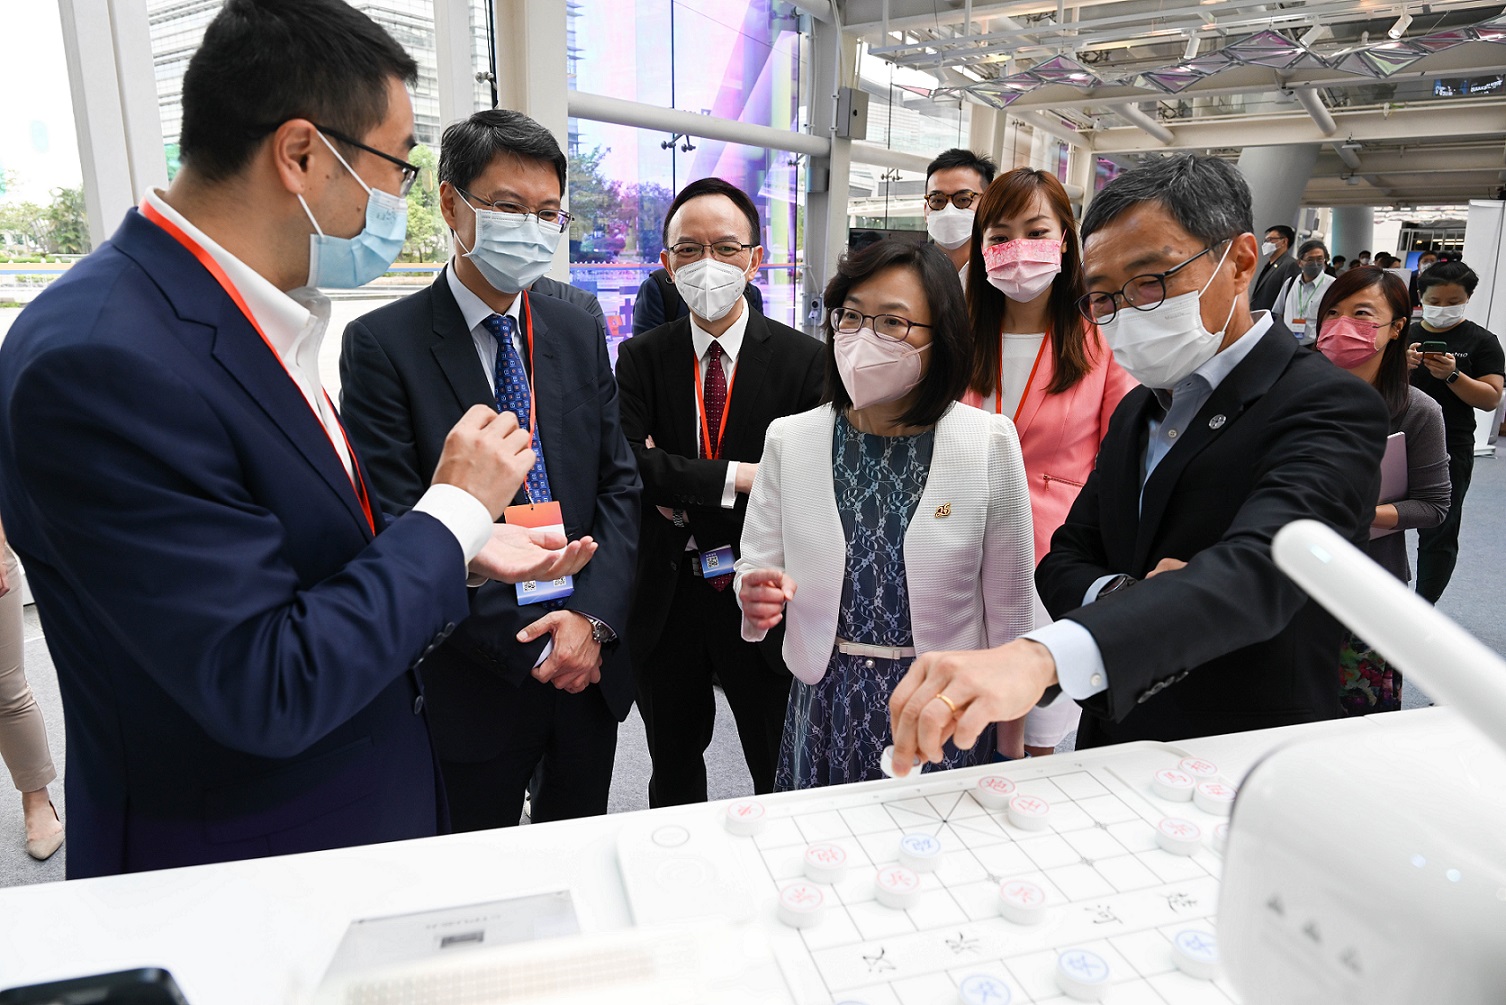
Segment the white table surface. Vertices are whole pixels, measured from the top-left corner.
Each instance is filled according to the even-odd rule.
[[[615,835],[625,822],[676,811],[672,808],[348,849],[0,890],[0,988],[142,966],[166,966],[194,1005],[264,1005],[305,1000],[313,992],[352,919],[469,904],[570,888],[583,932],[607,931],[632,925],[616,862]],[[1431,724],[1444,731],[1460,721],[1447,709],[1420,710],[1184,741],[1176,744],[1217,763],[1227,777],[1240,778],[1263,755],[1293,740],[1404,724]]]

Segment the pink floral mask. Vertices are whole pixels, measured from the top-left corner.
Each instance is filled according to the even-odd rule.
[[[1048,288],[1061,271],[1062,245],[1060,241],[1019,239],[984,248],[983,256],[989,282],[1011,300],[1022,303],[1032,301]]]

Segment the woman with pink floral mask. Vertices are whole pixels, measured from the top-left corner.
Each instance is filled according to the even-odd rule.
[[[1410,315],[1410,295],[1403,280],[1377,267],[1365,266],[1345,272],[1327,289],[1315,315],[1317,349],[1333,363],[1373,386],[1385,401],[1390,415],[1390,434],[1403,433],[1407,478],[1405,493],[1377,504],[1368,549],[1373,559],[1405,583],[1410,578],[1404,530],[1435,527],[1443,521],[1450,506],[1450,481],[1443,412],[1437,402],[1408,382],[1407,345],[1403,337]],[[1340,694],[1343,711],[1350,715],[1401,708],[1402,675],[1361,640],[1349,634],[1340,655]]]
[[[1032,505],[1036,563],[1049,551],[1050,537],[1063,522],[1093,466],[1112,413],[1134,382],[1115,361],[1094,326],[1085,322],[1075,304],[1085,292],[1077,228],[1067,192],[1056,177],[1046,172],[1021,168],[1002,175],[991,184],[978,205],[967,293],[973,344],[972,368],[965,402],[1012,419],[1020,438]],[[1009,757],[1049,754],[1076,725],[1080,709],[1064,696],[1000,731],[1000,752]],[[1036,617],[1042,626],[1051,620],[1042,607]]]
[[[735,580],[745,639],[757,641],[782,628],[784,659],[794,677],[775,782],[779,791],[882,777],[881,754],[891,741],[889,698],[917,653],[999,645],[1033,627],[1034,596],[1029,501],[1017,437],[1010,421],[957,402],[967,383],[971,355],[964,304],[955,269],[935,246],[886,240],[843,259],[826,292],[826,404],[772,423],[748,506]],[[996,747],[992,728],[967,750],[948,746],[941,767],[958,767],[991,761]]]

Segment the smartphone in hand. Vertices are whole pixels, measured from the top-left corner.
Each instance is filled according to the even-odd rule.
[[[140,968],[133,970],[69,979],[0,991],[0,1005],[189,1005],[169,971],[161,968]]]

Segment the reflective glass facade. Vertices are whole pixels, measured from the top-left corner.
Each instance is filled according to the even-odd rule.
[[[569,129],[571,210],[577,217],[571,233],[572,283],[597,293],[615,336],[630,334],[632,306],[640,284],[658,264],[663,214],[676,191],[692,180],[714,175],[740,187],[754,199],[762,216],[765,266],[759,283],[767,315],[793,325],[798,286],[797,266],[802,229],[805,161],[788,153],[571,118]],[[573,89],[780,129],[799,130],[799,98],[803,83],[803,42],[794,8],[779,0],[569,0],[570,85]]]

